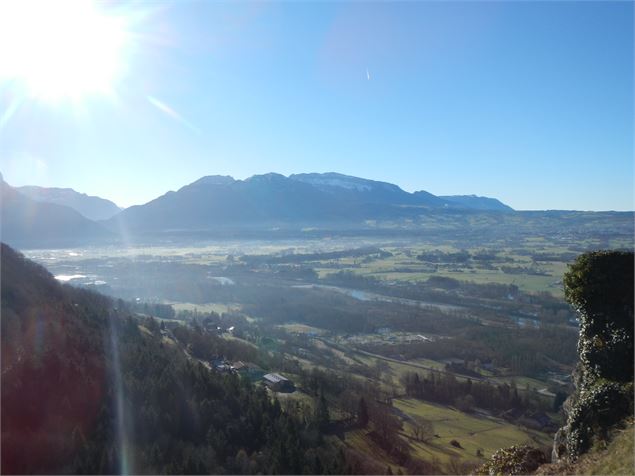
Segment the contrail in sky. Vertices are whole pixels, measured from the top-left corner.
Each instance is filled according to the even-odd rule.
[[[366,70],[367,80],[370,80],[370,74],[368,68]]]
[[[172,108],[153,96],[148,95],[147,100],[155,107],[162,112],[191,130],[197,133],[200,133],[200,129],[199,129],[188,121]]]

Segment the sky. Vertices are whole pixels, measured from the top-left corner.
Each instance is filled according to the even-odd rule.
[[[437,195],[472,194],[495,197],[517,209],[634,210],[633,2],[620,2],[330,2],[134,2],[118,1],[96,7],[100,18],[116,19],[117,30],[80,27],[67,44],[55,37],[92,22],[57,12],[38,16],[48,23],[29,30],[30,19],[13,20],[19,39],[9,37],[11,50],[0,48],[0,170],[9,184],[66,187],[113,200],[121,207],[144,203],[207,175],[230,175],[239,180],[260,173],[336,172],[394,183],[408,191],[425,190]],[[2,64],[18,65],[3,74]],[[26,13],[34,16],[41,4]],[[14,55],[12,64],[1,55]]]

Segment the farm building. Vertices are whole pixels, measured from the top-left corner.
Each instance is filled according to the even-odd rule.
[[[295,389],[293,382],[286,378],[276,373],[272,373],[264,375],[263,379],[265,384],[270,388],[275,391],[282,392],[293,392]]]
[[[241,361],[237,361],[232,364],[231,365],[232,370],[237,372],[246,371],[247,369],[247,367],[245,363]]]

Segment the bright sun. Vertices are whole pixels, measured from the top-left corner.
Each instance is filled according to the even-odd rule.
[[[2,0],[0,4],[0,87],[10,83],[11,89],[19,88],[20,92],[28,97],[50,101],[57,101],[65,99],[77,100],[91,94],[110,94],[124,72],[127,35],[125,22],[122,17],[109,14],[96,3],[86,0],[54,0],[48,1]]]

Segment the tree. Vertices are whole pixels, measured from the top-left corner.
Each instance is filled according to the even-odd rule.
[[[401,428],[401,422],[396,416],[392,414],[390,406],[383,404],[376,404],[373,408],[370,418],[377,432],[384,442],[396,442],[398,430]]]
[[[416,441],[425,442],[429,441],[433,437],[434,433],[434,428],[432,423],[428,420],[422,417],[418,416],[414,416],[412,422],[412,430],[413,436]]]
[[[325,431],[328,426],[330,419],[330,414],[327,400],[325,399],[323,391],[320,391],[320,396],[319,398],[315,416],[317,425],[320,431]]]
[[[368,423],[369,419],[368,408],[364,397],[360,397],[357,415],[357,421],[362,427],[366,427]]]
[[[474,397],[469,394],[461,397],[458,397],[455,401],[455,405],[460,411],[468,413],[472,412],[474,410],[475,402]]]

